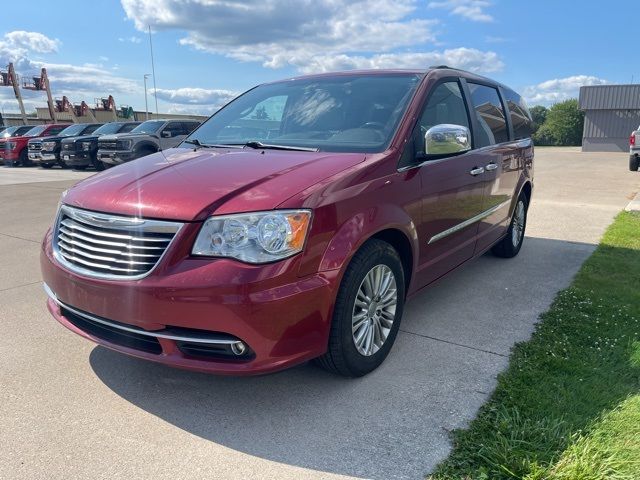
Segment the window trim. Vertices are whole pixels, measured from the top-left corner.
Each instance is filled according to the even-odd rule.
[[[470,105],[464,77],[450,75],[438,79],[429,89],[424,100],[420,103],[420,107],[416,111],[416,116],[405,140],[403,152],[400,156],[397,167],[397,171],[403,171],[419,167],[430,162],[447,160],[468,153],[469,151],[451,154],[446,154],[442,156],[437,156],[417,162],[416,152],[412,150],[411,155],[410,163],[403,162],[407,148],[414,150],[415,146],[413,141],[414,137],[414,132],[428,103],[431,99],[435,91],[441,84],[448,83],[457,83],[459,87],[462,98],[466,111],[469,128],[471,135],[471,151],[475,150],[475,126],[474,119],[470,114]]]
[[[472,98],[468,83],[496,89],[499,99],[501,103],[502,109],[505,116],[505,121],[507,129],[507,135],[508,137],[506,141],[492,144],[481,147],[478,147],[478,149],[493,147],[509,143],[513,141],[513,132],[511,124],[510,114],[508,108],[505,107],[505,98],[502,91],[502,85],[488,81],[472,79],[468,82],[465,78],[465,84],[466,92],[468,95],[469,101],[469,105],[471,105],[475,113],[475,107],[472,106]],[[477,123],[477,115],[473,115],[473,120],[474,124],[479,130],[479,126]],[[475,135],[473,135],[474,139],[474,146],[475,144]]]

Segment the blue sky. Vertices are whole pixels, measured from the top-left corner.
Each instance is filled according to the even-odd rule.
[[[143,74],[151,72],[146,25],[152,25],[159,105],[162,112],[211,113],[235,95],[261,82],[313,72],[360,68],[422,68],[432,64],[447,63],[495,78],[523,93],[531,104],[549,104],[577,95],[579,85],[640,82],[640,68],[635,60],[637,20],[635,4],[629,1],[603,2],[593,0],[578,2],[542,0],[533,1],[499,0],[295,0],[218,1],[214,0],[109,0],[49,2],[34,0],[27,2],[4,2],[0,22],[0,66],[13,61],[19,74],[30,75],[47,66],[54,96],[68,95],[71,101],[92,103],[94,98],[113,94],[118,104],[128,104],[139,110],[144,108]],[[18,111],[11,89],[1,88],[0,105],[4,112]],[[46,104],[44,94],[24,92],[27,109]]]

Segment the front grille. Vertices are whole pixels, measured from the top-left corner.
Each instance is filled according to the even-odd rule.
[[[35,142],[33,143],[29,143],[28,145],[28,149],[31,151],[40,151],[42,148],[42,143],[40,142]]]
[[[66,151],[76,150],[75,149],[75,144],[73,143],[63,143],[62,145],[62,149]]]
[[[110,150],[116,150],[117,148],[117,141],[113,140],[115,141],[99,141],[98,146],[99,144],[99,149]]]
[[[56,224],[54,247],[58,259],[70,269],[85,275],[106,278],[120,278],[124,279],[139,278],[149,273],[159,261],[182,224],[173,222],[150,220],[99,213],[75,208],[63,205],[60,210]]]
[[[81,316],[66,308],[61,307],[61,313],[67,320],[79,329],[93,336],[111,343],[122,346],[154,354],[161,354],[162,348],[157,338],[129,331],[123,330],[114,326],[92,320],[86,316]],[[114,324],[117,322],[109,321]]]

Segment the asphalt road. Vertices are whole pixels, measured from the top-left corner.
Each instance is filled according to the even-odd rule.
[[[90,343],[59,326],[46,311],[38,264],[39,242],[54,213],[61,192],[86,173],[0,168],[0,407],[0,479],[134,478],[138,479],[211,478],[282,479],[360,477],[381,479],[422,478],[450,451],[448,431],[465,426],[494,388],[497,374],[506,367],[511,346],[529,337],[539,314],[546,310],[557,291],[567,285],[614,216],[640,188],[640,175],[628,171],[626,154],[583,154],[574,149],[541,149],[537,150],[536,183],[525,244],[517,259],[504,260],[485,255],[424,292],[408,305],[396,346],[382,367],[365,378],[350,380],[334,377],[308,364],[270,376],[251,378],[224,378],[181,371],[126,357]]]

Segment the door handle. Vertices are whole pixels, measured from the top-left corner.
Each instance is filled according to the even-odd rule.
[[[481,174],[484,173],[485,169],[482,167],[476,167],[469,172],[472,176],[476,176]]]
[[[489,163],[491,164],[486,165],[485,169],[488,171],[492,171],[497,169],[498,167],[498,165],[494,163]]]

